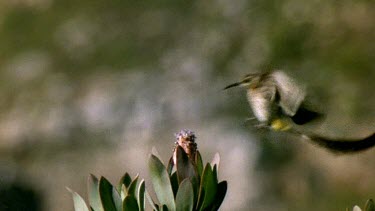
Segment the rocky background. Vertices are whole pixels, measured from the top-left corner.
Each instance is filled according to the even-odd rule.
[[[282,69],[308,87],[309,97],[314,104],[326,112],[325,122],[305,127],[307,130],[333,137],[364,137],[375,132],[375,3],[364,0],[325,1],[267,0],[207,1],[167,0],[160,1],[104,0],[59,1],[55,0],[2,0],[0,7],[0,210],[12,209],[8,205],[26,206],[27,210],[73,210],[72,200],[66,185],[86,197],[86,179],[90,173],[107,177],[113,182],[117,182],[126,170],[148,180],[147,159],[154,145],[166,162],[174,145],[174,133],[184,128],[195,131],[199,148],[204,160],[208,161],[218,151],[221,156],[221,180],[227,180],[230,185],[221,210],[343,210],[356,204],[362,205],[369,198],[375,198],[375,149],[352,155],[337,155],[320,148],[293,135],[259,131],[244,121],[253,115],[246,101],[244,90],[238,89],[222,91],[225,86],[239,79],[247,73],[263,70]]]

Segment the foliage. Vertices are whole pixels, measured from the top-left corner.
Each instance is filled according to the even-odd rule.
[[[128,173],[124,173],[126,174],[121,178],[118,186],[116,187],[111,184],[105,177],[102,177],[98,180],[94,175],[90,175],[88,182],[89,195],[90,209],[96,211],[117,211],[134,210],[145,211],[145,195],[146,193],[144,180],[138,181],[138,175],[132,179]],[[82,197],[80,195],[68,188],[68,190],[72,193],[75,211],[89,211],[89,209]]]
[[[132,179],[127,172],[121,179],[117,188],[110,183],[104,176],[98,180],[94,175],[90,175],[88,184],[89,190],[89,196],[90,208],[80,195],[68,188],[68,190],[72,193],[75,211],[89,211],[89,209],[96,211],[119,211],[136,210],[141,211],[145,210],[145,200],[147,198],[152,209],[158,211],[171,210],[169,211],[180,210],[189,211],[218,210],[224,199],[227,189],[227,181],[218,182],[218,169],[220,161],[220,156],[216,154],[211,164],[207,163],[203,168],[203,163],[202,158],[198,150],[196,150],[195,136],[193,132],[186,130],[182,130],[177,136],[176,146],[167,166],[166,167],[158,157],[152,154],[150,155],[148,164],[152,184],[157,197],[158,203],[153,200],[146,190],[145,184],[144,180],[138,181],[138,175]]]
[[[152,205],[158,209],[156,210],[165,210],[164,206],[169,210],[217,210],[223,201],[227,190],[227,181],[218,182],[218,167],[220,160],[218,154],[214,157],[215,162],[206,164],[204,168],[200,153],[198,150],[193,159],[190,159],[181,146],[177,146],[175,150],[176,160],[174,164],[172,156],[167,168],[162,163],[160,159],[154,155],[151,155],[149,159],[149,168],[154,189],[160,204],[155,203]],[[172,171],[174,165],[176,166],[175,171]]]

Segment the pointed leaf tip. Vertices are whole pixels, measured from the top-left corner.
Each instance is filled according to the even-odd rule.
[[[132,182],[130,184],[128,188],[128,195],[131,195],[136,196],[136,189],[139,176],[140,175],[136,175],[136,176]]]
[[[198,201],[198,205],[201,205],[200,210],[204,210],[210,207],[215,199],[217,191],[218,186],[217,182],[217,178],[214,178],[214,173],[209,163],[208,162],[203,171],[203,174],[201,180],[201,185],[199,197]]]
[[[211,162],[211,166],[214,166],[216,164],[218,170],[220,163],[220,157],[219,153],[215,153],[215,154]]]
[[[88,179],[88,195],[90,206],[96,211],[102,211],[103,209],[99,193],[99,182],[97,178],[97,177],[92,174],[91,173]]]
[[[85,202],[81,196],[77,193],[70,189],[71,188],[66,187],[67,190],[71,193],[73,198],[74,210],[77,211],[89,211],[89,210]]]
[[[152,152],[151,150],[152,155],[154,155],[160,159],[161,157],[158,151],[157,151],[156,147],[152,147]]]
[[[118,188],[119,188],[120,191],[122,185],[125,185],[126,189],[128,189],[130,184],[132,180],[129,174],[127,173],[125,173],[121,178],[119,184]]]
[[[142,179],[139,184],[138,192],[138,196],[137,198],[139,209],[140,211],[144,211],[145,207],[145,183],[144,179]]]
[[[115,202],[113,198],[113,187],[111,183],[104,177],[101,177],[99,181],[99,193],[103,208],[106,211],[113,211],[117,210],[117,208]]]

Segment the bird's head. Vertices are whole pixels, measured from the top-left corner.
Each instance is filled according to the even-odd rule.
[[[244,76],[244,77],[241,81],[233,83],[225,87],[224,90],[234,87],[240,86],[243,87],[248,87],[253,85],[257,80],[260,76],[260,74],[258,73],[252,73]]]

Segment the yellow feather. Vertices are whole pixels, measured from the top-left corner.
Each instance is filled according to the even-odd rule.
[[[276,131],[285,131],[290,129],[291,128],[291,124],[286,120],[278,119],[276,119],[271,122],[271,128]]]

